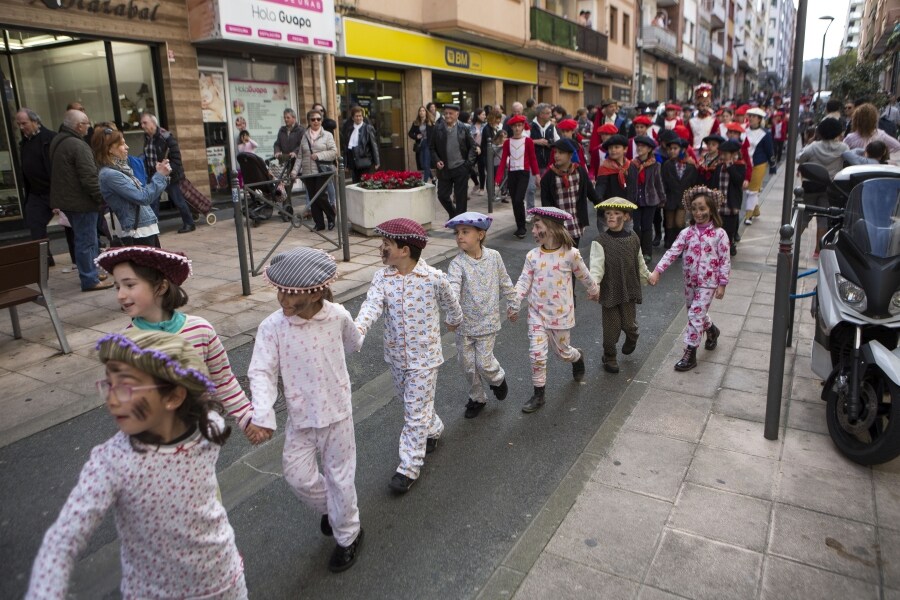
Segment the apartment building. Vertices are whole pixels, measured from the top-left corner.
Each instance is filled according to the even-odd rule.
[[[846,23],[840,52],[842,54],[852,50],[856,50],[859,44],[861,27],[862,16],[865,5],[865,0],[849,0]]]
[[[882,89],[893,95],[900,95],[900,55],[898,51],[897,36],[900,31],[900,0],[865,0],[860,21],[860,33],[858,49],[858,57],[860,61],[884,60],[886,67],[882,76]]]
[[[765,15],[765,32],[764,53],[765,69],[763,78],[766,87],[772,90],[788,89],[791,78],[794,38],[796,23],[796,9],[792,0],[763,0]]]

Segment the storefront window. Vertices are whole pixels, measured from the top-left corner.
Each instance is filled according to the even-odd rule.
[[[349,110],[352,105],[359,105],[364,109],[366,117],[375,129],[379,139],[382,168],[388,170],[405,170],[405,158],[403,148],[405,134],[408,127],[403,118],[402,91],[402,73],[386,70],[337,65],[336,69],[338,100],[342,120],[349,119]]]
[[[450,103],[459,105],[461,110],[472,113],[475,108],[479,106],[480,90],[480,82],[469,80],[433,76],[433,95],[435,103],[439,106]]]
[[[111,43],[121,115],[121,125],[123,130],[140,129],[140,113],[144,111],[157,113],[156,100],[157,94],[150,49],[146,46],[126,43],[115,42]]]

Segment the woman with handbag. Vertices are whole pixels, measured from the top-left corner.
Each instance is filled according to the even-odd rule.
[[[423,179],[426,184],[432,177],[430,161],[431,157],[428,142],[433,133],[434,123],[433,117],[424,106],[420,106],[418,110],[418,115],[412,124],[407,136],[414,140],[413,148],[416,159],[416,169],[423,172]]]
[[[123,233],[121,240],[126,245],[142,245],[160,247],[158,221],[151,207],[152,203],[157,200],[169,184],[169,176],[172,171],[168,158],[156,163],[154,175],[146,186],[142,185],[135,175],[128,161],[128,147],[121,132],[110,128],[97,131],[92,139],[92,147],[96,163],[99,167],[99,184],[101,195],[119,222]]]
[[[352,183],[359,183],[363,174],[379,169],[380,163],[379,159],[378,142],[374,128],[370,125],[364,122],[364,116],[362,107],[356,106],[351,109],[352,128],[347,139],[346,155],[348,168],[352,171]]]
[[[327,217],[327,227],[329,231],[335,228],[335,212],[328,200],[327,191],[323,190],[314,201],[317,192],[328,182],[327,176],[335,170],[334,163],[337,157],[337,149],[333,136],[322,127],[323,117],[322,113],[310,110],[307,114],[308,127],[302,138],[300,146],[300,171],[302,175],[319,174],[303,180],[305,186],[316,231],[320,231],[326,228],[323,216]]]

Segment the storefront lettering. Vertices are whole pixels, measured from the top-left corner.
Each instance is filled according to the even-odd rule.
[[[580,86],[580,76],[577,72],[568,71],[566,75],[567,85],[575,87]]]
[[[468,51],[461,49],[445,46],[445,59],[448,66],[450,66],[469,69],[470,65],[470,59]]]
[[[277,11],[271,10],[259,5],[254,5],[251,9],[253,17],[260,20],[275,22],[276,21],[296,26],[301,29],[313,27],[310,19],[288,14],[281,10]]]
[[[31,0],[29,4],[42,4],[50,9],[71,9],[84,11],[90,13],[115,16],[146,21],[156,21],[160,3],[151,6],[140,6],[133,0],[117,3],[110,0]]]

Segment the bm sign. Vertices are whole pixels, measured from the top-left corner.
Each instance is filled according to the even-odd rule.
[[[456,47],[445,46],[445,61],[448,66],[460,69],[474,70],[481,71],[481,58],[480,54]]]

